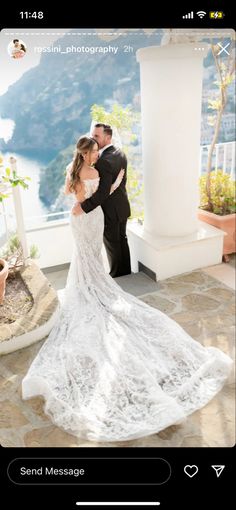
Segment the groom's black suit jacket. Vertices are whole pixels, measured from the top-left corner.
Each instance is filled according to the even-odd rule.
[[[125,221],[131,214],[126,188],[127,174],[127,159],[124,153],[119,149],[113,146],[111,146],[103,151],[95,166],[99,173],[100,181],[98,189],[90,198],[85,200],[81,205],[84,212],[88,213],[94,209],[99,205],[101,205],[107,223],[119,220],[120,221]],[[110,195],[111,184],[114,183],[122,167],[125,171],[125,174],[119,187]]]

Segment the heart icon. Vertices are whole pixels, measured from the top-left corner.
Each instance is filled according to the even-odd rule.
[[[198,471],[198,467],[195,465],[186,465],[184,468],[184,472],[191,478],[195,476],[196,475]]]

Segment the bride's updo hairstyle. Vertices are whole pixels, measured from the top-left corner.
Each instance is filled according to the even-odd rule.
[[[92,151],[93,148],[96,143],[97,146],[97,141],[94,139],[90,137],[86,136],[81,136],[83,137],[80,137],[77,143],[71,173],[70,191],[72,192],[76,192],[77,187],[80,182],[80,172],[82,167],[84,163],[84,157],[86,153]]]

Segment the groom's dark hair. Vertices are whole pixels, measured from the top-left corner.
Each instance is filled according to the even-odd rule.
[[[103,123],[96,123],[94,127],[96,128],[103,127],[104,131],[105,134],[106,132],[106,134],[111,136],[112,137],[113,132],[111,126],[107,124]]]

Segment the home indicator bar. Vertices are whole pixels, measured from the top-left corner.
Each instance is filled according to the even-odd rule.
[[[160,506],[160,502],[76,502],[76,505],[79,506]]]

